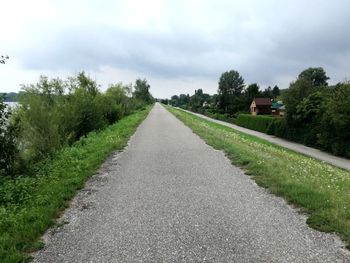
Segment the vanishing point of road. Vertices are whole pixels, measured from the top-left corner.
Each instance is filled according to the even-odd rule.
[[[140,126],[124,151],[113,155],[107,160],[98,172],[77,195],[61,219],[62,226],[49,230],[44,237],[46,244],[44,249],[35,254],[34,262],[225,262],[350,262],[350,256],[344,245],[335,235],[318,232],[307,226],[305,216],[298,213],[283,200],[270,194],[264,189],[259,187],[238,168],[232,165],[222,152],[214,150],[157,103],[146,119]]]

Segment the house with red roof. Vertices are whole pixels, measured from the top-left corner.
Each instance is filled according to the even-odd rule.
[[[270,98],[254,98],[251,104],[250,109],[252,115],[271,115],[271,109],[272,103]]]

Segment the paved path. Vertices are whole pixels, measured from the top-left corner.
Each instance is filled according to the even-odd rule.
[[[115,154],[109,158],[100,170],[98,175],[91,179],[84,190],[80,192],[62,218],[69,223],[60,228],[51,230],[44,236],[47,244],[43,250],[36,254],[34,262],[225,262],[350,262],[350,256],[336,236],[319,232],[311,229],[305,223],[305,217],[297,213],[280,198],[271,195],[257,185],[239,169],[233,166],[223,153],[208,146],[188,128],[159,105],[157,104],[146,119],[140,126],[124,152]]]
[[[350,160],[345,158],[338,157],[327,153],[314,148],[280,138],[270,135],[249,129],[233,124],[211,118],[204,115],[185,110],[178,108],[179,109],[197,116],[210,121],[229,127],[242,132],[248,134],[261,138],[276,144],[292,150],[312,157],[339,167],[350,171]]]

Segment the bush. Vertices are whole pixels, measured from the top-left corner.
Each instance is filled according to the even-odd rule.
[[[120,83],[110,86],[105,93],[101,93],[98,89],[97,83],[91,79],[82,72],[75,77],[71,77],[66,82],[59,79],[50,79],[42,76],[37,84],[31,85],[23,86],[24,94],[21,99],[21,106],[15,117],[18,119],[21,127],[20,145],[22,146],[22,155],[28,166],[40,162],[50,156],[65,145],[71,145],[82,137],[93,131],[104,129],[107,125],[115,123],[123,117],[147,105],[147,103],[141,99],[132,97],[131,86],[124,86]]]
[[[330,151],[334,154],[350,158],[350,88],[350,84],[339,84],[330,91],[328,98],[326,107],[322,117],[321,127],[318,136],[318,142],[321,148],[325,150]]]
[[[207,112],[204,112],[204,116],[205,115],[211,118],[227,122],[232,123],[234,123],[235,119],[231,116],[228,114],[213,113],[209,111],[205,111]]]
[[[9,175],[13,175],[15,170],[15,166],[17,165],[18,156],[17,137],[18,139],[19,128],[16,122],[12,122],[9,118],[11,114],[7,108],[5,103],[3,102],[3,98],[4,97],[0,96],[0,176]]]
[[[286,119],[282,118],[274,118],[274,119],[267,128],[266,133],[269,134],[274,135],[278,137],[286,137],[287,131],[288,130],[287,127]]]
[[[265,133],[269,130],[269,126],[271,126],[274,121],[275,121],[276,117],[265,116],[259,115],[260,116],[255,116],[247,114],[239,114],[235,121],[235,124],[250,129]]]

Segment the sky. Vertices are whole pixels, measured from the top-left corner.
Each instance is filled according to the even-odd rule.
[[[261,89],[276,85],[286,89],[301,71],[309,67],[323,67],[330,78],[331,84],[350,79],[350,1],[346,0],[240,0],[139,0],[120,1],[116,0],[30,0],[1,0],[0,5],[0,55],[7,55],[11,58],[4,64],[0,64],[0,92],[20,91],[20,84],[36,83],[41,75],[64,78],[74,75],[83,70],[101,85],[101,90],[105,90],[111,83],[121,82],[128,84],[139,78],[146,78],[151,86],[151,93],[158,98],[167,98],[175,94],[186,93],[193,94],[195,89],[203,89],[205,93],[213,94],[217,92],[219,76],[225,71],[236,70],[243,76],[246,84],[258,83]]]

